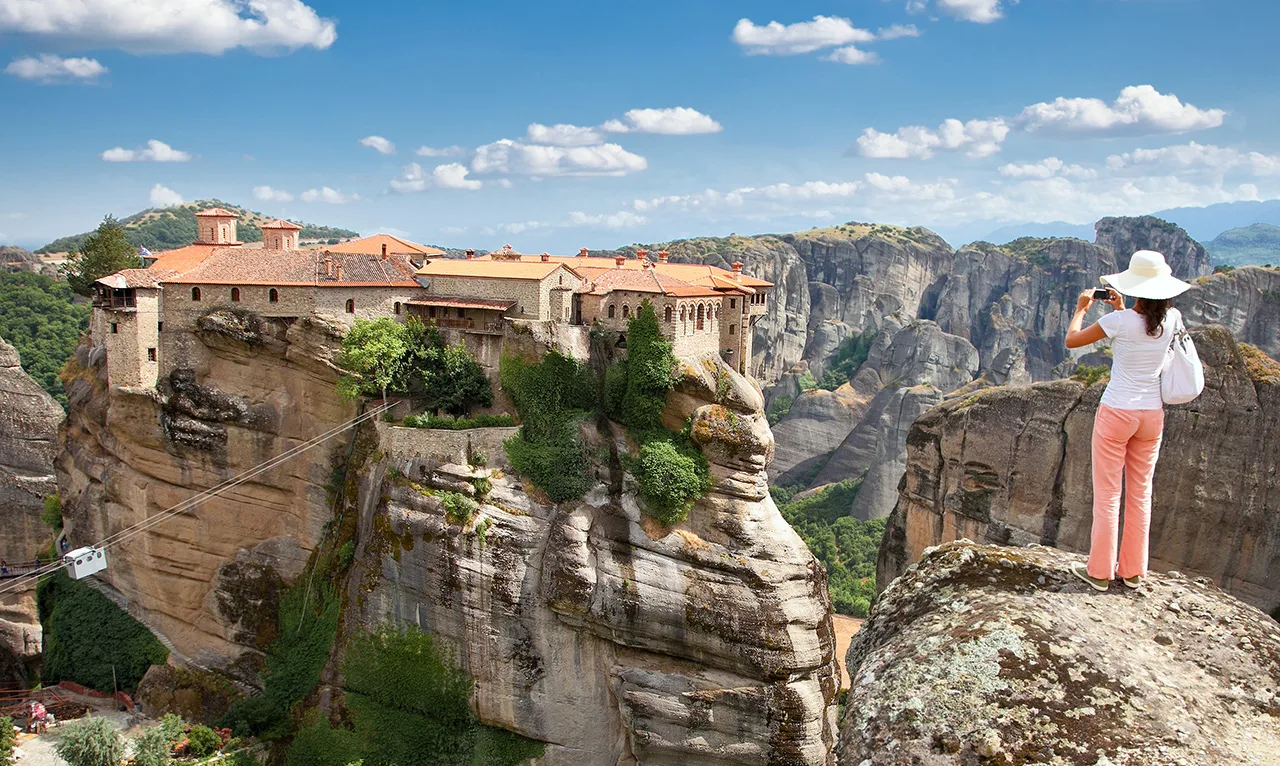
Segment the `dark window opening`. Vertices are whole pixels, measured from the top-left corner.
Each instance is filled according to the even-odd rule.
[[[279,299],[278,289],[272,288],[269,291],[269,303],[277,303]]]
[[[157,325],[157,332],[163,332],[163,329],[164,325],[163,321],[159,321]]]
[[[665,321],[670,324],[673,320],[674,314],[674,310],[672,306],[667,306],[665,310]]]
[[[192,301],[197,302],[201,301],[201,291],[199,287],[193,287],[191,291],[191,297]]]
[[[351,314],[355,313],[355,306],[354,299],[347,299],[345,308],[346,312]]]
[[[698,305],[696,313],[696,330],[704,330],[704,306]]]
[[[397,301],[394,304],[394,312],[397,316],[401,314],[401,303]]]
[[[731,297],[730,302],[730,308],[732,309],[736,308],[736,299]]]
[[[231,302],[240,302],[241,298],[241,293],[239,287],[233,287],[231,290]]]
[[[148,348],[147,353],[148,361],[153,362],[157,361],[157,348]]]
[[[460,307],[456,309],[456,317],[459,319],[465,319],[465,309]]]
[[[732,324],[731,324],[729,328],[729,335],[732,335],[731,336],[736,334],[736,325]]]
[[[622,310],[622,314],[623,318],[629,318],[630,314],[629,307],[630,306],[624,305]]]
[[[113,322],[110,326],[111,334],[118,334],[118,323]]]
[[[615,308],[612,304],[607,307],[607,317],[611,319],[615,317]]]

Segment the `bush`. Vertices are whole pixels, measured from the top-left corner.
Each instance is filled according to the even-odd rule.
[[[171,742],[166,735],[162,725],[147,730],[133,741],[133,766],[168,766],[171,761]]]
[[[336,558],[336,566],[339,571],[345,571],[350,567],[354,559],[355,547],[353,540],[348,540],[339,547]]]
[[[218,734],[206,725],[201,724],[192,727],[187,736],[189,753],[196,757],[202,757],[214,754],[220,747],[222,743]]]
[[[0,766],[13,766],[14,760],[13,752],[16,745],[16,734],[13,723],[12,718],[5,716],[0,716]]]
[[[447,491],[440,493],[446,517],[450,522],[465,525],[474,517],[478,509],[478,504],[470,498],[460,493]]]
[[[867,358],[872,344],[878,334],[873,328],[869,328],[861,334],[845,338],[838,347],[829,369],[824,373],[821,381],[816,385],[820,388],[833,391],[849,382],[852,376]]]
[[[818,384],[811,371],[806,370],[797,378],[797,383],[801,391],[805,392],[813,390],[817,388]]]
[[[45,497],[43,501],[43,507],[41,515],[41,520],[57,533],[62,531],[63,527],[62,504],[58,495],[54,494]]]
[[[47,683],[69,680],[97,690],[112,690],[114,682],[120,689],[133,692],[151,664],[164,664],[169,653],[148,630],[102,594],[59,571],[37,585],[38,608],[44,632],[43,680]]]
[[[1104,365],[1088,366],[1090,365],[1077,365],[1071,377],[1076,380],[1090,386],[1105,380],[1109,380],[1110,374],[1110,369]]]
[[[419,367],[426,406],[433,410],[440,410],[457,415],[467,412],[475,405],[487,407],[493,404],[492,386],[482,367],[463,345],[440,346],[427,355],[427,363]]]
[[[631,468],[636,477],[640,496],[651,516],[665,524],[672,524],[685,519],[694,501],[710,488],[709,473],[705,458],[692,445],[682,448],[671,442],[654,439],[644,444]]]
[[[185,733],[186,727],[186,723],[179,715],[172,713],[167,713],[160,720],[159,730],[161,731],[167,743],[171,745],[179,741]]]
[[[595,380],[585,366],[552,350],[536,363],[515,355],[504,355],[499,369],[502,386],[514,402],[522,420],[520,431],[504,442],[504,449],[514,470],[543,491],[555,503],[581,498],[595,483],[594,470],[579,440],[578,422],[595,408],[597,397]]]
[[[125,745],[118,732],[103,718],[87,717],[67,724],[55,746],[55,752],[70,766],[118,766],[125,757]]]
[[[359,742],[353,733],[342,729],[332,729],[324,721],[316,719],[304,724],[296,734],[285,758],[285,766],[344,766],[358,758],[360,754]]]
[[[626,381],[616,418],[634,432],[641,433],[662,428],[661,417],[667,394],[674,386],[677,363],[672,351],[672,343],[661,335],[659,321],[651,303],[646,298],[637,310],[636,315],[628,322],[627,341],[627,357],[624,369]],[[606,388],[609,397],[617,396]]]
[[[767,414],[768,423],[772,426],[775,425],[788,415],[791,408],[794,402],[794,398],[789,396],[778,396],[770,403]]]

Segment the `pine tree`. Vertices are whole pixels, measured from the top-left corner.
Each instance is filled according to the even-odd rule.
[[[115,218],[107,215],[95,232],[89,236],[79,250],[69,253],[68,260],[61,269],[68,283],[77,294],[89,296],[96,280],[122,269],[142,267],[142,261],[126,238],[124,230]]]

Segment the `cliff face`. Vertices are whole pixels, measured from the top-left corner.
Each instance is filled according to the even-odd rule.
[[[476,681],[475,706],[481,720],[548,743],[546,764],[829,764],[834,743],[838,673],[824,573],[768,496],[763,470],[774,451],[758,388],[713,359],[691,368],[668,402],[667,420],[694,418],[694,436],[710,461],[715,488],[692,509],[689,521],[668,530],[641,515],[633,488],[617,464],[606,461],[595,489],[581,502],[554,506],[508,471],[500,444],[511,428],[447,433],[367,425],[356,443],[370,461],[361,469],[354,567],[347,583],[345,629],[404,619],[443,638]],[[82,345],[59,468],[73,544],[96,540],[229,477],[355,415],[354,407],[336,398],[331,360],[337,341],[332,328],[319,321],[250,323],[214,316],[182,344],[191,364],[168,377],[161,394],[105,388],[105,369],[95,350]],[[111,550],[106,580],[129,600],[133,614],[171,640],[177,654],[252,684],[273,629],[280,591],[296,578],[334,516],[324,486],[352,443],[345,436]],[[474,519],[450,518],[432,488],[473,493],[479,477],[492,485]],[[625,435],[600,426],[584,427],[583,436],[599,455],[625,448]],[[489,456],[488,469],[465,465],[477,451]],[[533,344],[528,334],[509,341]]]
[[[1193,239],[1180,227],[1153,216],[1136,217],[1110,217],[1099,220],[1095,225],[1096,243],[1116,254],[1125,269],[1128,264],[1128,257],[1138,250],[1149,249],[1162,253],[1176,276],[1186,279],[1212,274],[1212,265],[1205,247]]]
[[[1041,764],[1052,766],[1273,763],[1280,748],[1280,635],[1275,622],[1204,581],[1173,573],[1149,577],[1138,592],[1095,593],[1067,572],[1082,557],[1051,549],[986,546],[963,541],[936,547],[883,593],[870,618],[856,634],[846,657],[851,680],[837,757],[841,766],[968,766],[972,764]]]
[[[1250,266],[1196,280],[1192,288],[1177,299],[1176,303],[1190,325],[1215,323],[1226,326],[1238,340],[1257,346],[1274,359],[1280,359],[1280,269]]]
[[[58,449],[57,432],[64,415],[60,406],[21,369],[18,351],[0,339],[0,507],[4,516],[0,528],[0,555],[9,565],[33,560],[39,547],[50,539],[54,533],[40,520],[44,497],[58,493],[52,464]],[[33,583],[30,587],[0,597],[0,681],[25,681],[28,667],[39,661],[42,644]],[[10,586],[10,581],[0,579],[0,586]]]
[[[880,552],[876,582],[883,589],[929,547],[958,537],[1002,544],[1040,543],[1078,552],[1089,550],[1092,499],[1090,449],[1093,421],[1104,384],[1087,387],[1071,380],[999,389],[954,398],[918,418],[908,437],[905,477]],[[1224,328],[1212,327],[1192,332],[1206,370],[1206,389],[1194,403],[1166,408],[1165,432],[1154,482],[1151,552],[1153,569],[1193,572],[1209,577],[1227,592],[1269,611],[1280,604],[1280,479],[1280,365],[1253,351],[1246,356]]]

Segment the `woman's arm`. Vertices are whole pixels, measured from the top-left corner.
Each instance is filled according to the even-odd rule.
[[[1070,349],[1078,348],[1092,344],[1102,340],[1106,337],[1106,333],[1098,323],[1094,323],[1087,328],[1082,329],[1085,314],[1095,301],[1092,296],[1093,290],[1087,289],[1081,293],[1078,298],[1076,310],[1069,326],[1065,341],[1066,347]],[[1111,297],[1107,302],[1117,310],[1124,310],[1123,297],[1108,287]]]

